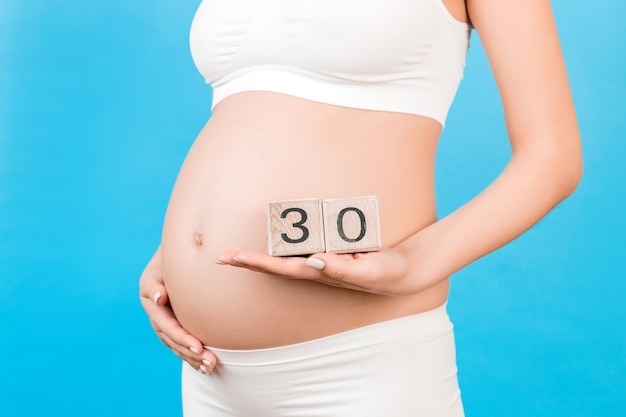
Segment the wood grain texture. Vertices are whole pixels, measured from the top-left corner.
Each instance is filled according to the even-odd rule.
[[[350,253],[374,251],[381,249],[381,241],[378,200],[375,196],[358,197],[323,200],[323,208],[326,252],[341,253]]]
[[[325,251],[325,245],[321,199],[301,199],[297,200],[274,201],[267,204],[266,212],[268,253],[273,256],[288,256],[312,254]]]

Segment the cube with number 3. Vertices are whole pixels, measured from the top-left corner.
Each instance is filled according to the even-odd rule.
[[[273,256],[287,256],[311,254],[325,251],[322,207],[320,199],[299,199],[301,200],[279,201],[268,203],[266,212],[268,233],[268,253]]]

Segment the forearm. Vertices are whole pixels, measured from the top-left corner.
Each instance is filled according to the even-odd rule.
[[[567,154],[560,149],[520,152],[514,154],[506,168],[497,179],[480,194],[469,202],[449,215],[414,235],[401,244],[401,249],[406,253],[409,260],[411,278],[420,281],[420,287],[425,288],[447,277],[469,264],[504,245],[519,236],[535,224],[560,202],[572,193],[578,183],[581,170],[580,158],[577,149]]]
[[[574,190],[580,178],[582,163],[579,134],[572,100],[555,24],[549,1],[537,0],[520,2],[488,0],[467,0],[468,11],[489,59],[502,100],[509,138],[513,151],[512,159],[499,177],[479,195],[453,213],[410,237],[399,246],[409,262],[408,279],[418,283],[417,288],[425,288],[445,278],[467,265],[513,240],[531,227]]]

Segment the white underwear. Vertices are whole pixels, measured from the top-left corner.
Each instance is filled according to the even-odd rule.
[[[227,350],[208,347],[218,356],[218,363],[213,373],[204,375],[184,362],[182,375],[183,409],[185,417],[304,417],[460,417],[464,415],[457,379],[454,340],[451,324],[444,305],[432,311],[370,325],[361,328],[302,343],[282,347],[256,350]]]

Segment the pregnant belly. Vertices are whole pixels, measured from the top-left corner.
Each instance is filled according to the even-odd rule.
[[[243,269],[215,264],[214,259],[221,250],[244,248],[266,252],[265,204],[273,200],[344,197],[375,194],[379,200],[383,246],[392,245],[432,222],[435,218],[432,179],[432,163],[438,130],[432,121],[416,120],[425,125],[420,138],[410,137],[402,132],[414,130],[405,128],[399,132],[389,132],[389,118],[399,116],[368,113],[367,123],[363,123],[363,112],[312,103],[283,96],[251,93],[233,97],[222,102],[192,147],[182,167],[170,200],[164,226],[162,242],[162,269],[175,314],[185,328],[209,346],[236,349],[264,348],[305,341],[379,321],[431,309],[446,301],[447,282],[410,297],[386,297],[267,275]],[[435,131],[429,137],[428,128]]]

